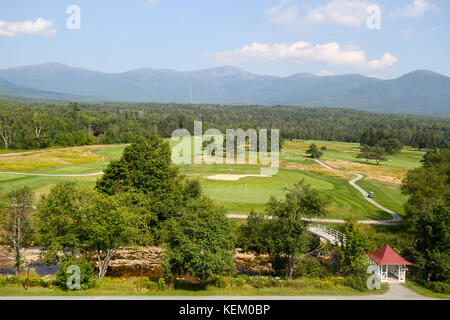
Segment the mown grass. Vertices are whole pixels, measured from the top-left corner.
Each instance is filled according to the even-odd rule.
[[[385,207],[401,215],[404,215],[404,210],[403,205],[407,200],[407,196],[402,194],[400,186],[387,184],[375,181],[359,180],[356,184],[364,189],[369,192],[372,191],[374,192],[374,200]]]
[[[449,300],[450,299],[450,295],[439,293],[434,292],[420,285],[416,282],[411,280],[406,280],[406,283],[403,285],[407,288],[423,296],[428,297],[441,299],[445,299]]]
[[[258,177],[248,177],[235,181],[211,180],[206,177],[217,174],[260,174],[260,167],[256,165],[179,165],[180,172],[194,179],[199,179],[205,193],[218,203],[223,205],[228,213],[246,214],[253,209],[259,212],[264,211],[264,206],[271,196],[281,199],[285,194],[285,184],[290,190],[295,183],[303,179],[331,199],[328,218],[337,218],[342,219],[349,216],[353,216],[357,219],[390,219],[389,215],[376,208],[366,201],[362,195],[348,184],[348,179],[341,177],[334,177],[318,170],[323,169],[312,160],[304,157],[310,142],[315,142],[320,146],[325,145],[328,150],[324,153],[329,157],[358,161],[360,159],[353,158],[357,151],[358,144],[335,142],[312,141],[308,142],[287,141],[281,154],[281,159],[287,163],[298,164],[299,168],[294,167],[289,169],[283,166],[276,175],[270,178]],[[88,152],[89,156],[86,162],[67,164],[50,168],[45,167],[45,162],[37,172],[47,174],[82,174],[102,171],[110,161],[120,157],[126,145],[106,145],[104,146],[90,146]],[[48,192],[53,184],[65,181],[76,181],[81,183],[94,184],[98,177],[57,177],[23,176],[0,174],[0,197],[13,189],[27,185],[39,195]],[[360,186],[369,191],[375,191],[375,199],[385,206],[402,215],[405,197],[401,195],[398,187],[371,180],[359,182]],[[412,157],[403,162],[404,168],[418,165],[422,153],[407,150],[403,152]],[[70,157],[70,147],[67,154],[60,154],[59,158],[62,163]],[[29,156],[23,155],[21,160],[19,154],[14,156],[18,164]],[[47,151],[52,153],[60,152],[60,148]],[[75,150],[72,160],[77,162]],[[84,147],[71,148],[77,150]],[[384,169],[378,165],[376,169]],[[386,170],[395,170],[392,168],[386,168]],[[171,142],[172,147],[176,144]]]
[[[248,214],[252,209],[258,212],[263,212],[266,203],[271,196],[281,200],[285,195],[285,184],[290,191],[294,184],[304,179],[306,182],[330,197],[329,218],[344,218],[352,215],[358,219],[390,219],[389,215],[376,208],[366,201],[360,193],[349,185],[347,180],[335,177],[331,177],[304,171],[280,169],[274,177],[248,177],[235,181],[211,180],[207,177],[217,174],[259,174],[259,167],[248,165],[182,165],[179,170],[184,174],[200,180],[203,189],[207,195],[220,204],[222,204],[229,213]]]
[[[121,281],[105,279],[97,287],[86,290],[74,291],[65,291],[55,287],[48,288],[38,287],[29,287],[27,291],[22,285],[9,285],[0,287],[0,296],[366,296],[382,294],[388,292],[388,286],[384,286],[379,290],[369,291],[363,292],[346,287],[318,288],[288,288],[280,287],[262,288],[258,289],[248,285],[241,287],[231,287],[223,288],[209,287],[203,290],[186,290],[169,288],[163,291],[157,290],[149,290],[144,287],[140,293],[137,279],[128,279]]]

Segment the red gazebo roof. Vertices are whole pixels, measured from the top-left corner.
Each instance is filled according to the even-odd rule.
[[[398,254],[389,246],[388,245],[375,251],[367,254],[369,258],[373,261],[378,265],[411,265],[413,264],[409,262],[403,258]]]

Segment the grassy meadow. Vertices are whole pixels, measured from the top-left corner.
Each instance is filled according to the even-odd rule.
[[[285,194],[285,184],[289,188],[302,179],[331,198],[329,218],[344,218],[350,216],[360,219],[389,219],[391,216],[379,210],[366,201],[362,195],[348,184],[351,174],[342,172],[338,174],[325,169],[306,156],[305,152],[311,143],[315,143],[320,147],[327,146],[321,161],[345,171],[355,171],[364,174],[367,178],[357,183],[364,189],[375,192],[375,200],[398,213],[403,214],[402,204],[407,200],[401,193],[399,183],[408,169],[419,166],[424,153],[405,148],[399,155],[390,156],[388,161],[377,166],[356,158],[359,144],[354,143],[315,141],[287,141],[280,155],[280,169],[274,177],[245,177],[236,181],[220,180],[212,180],[207,177],[219,174],[260,174],[260,165],[179,165],[180,172],[194,179],[199,179],[205,193],[218,203],[224,206],[228,213],[246,214],[252,209],[262,213],[265,204],[272,195],[281,200]],[[101,172],[111,160],[119,159],[126,145],[102,145],[42,150],[27,152],[6,153],[0,154],[0,171],[15,172],[29,172],[43,174],[83,174]],[[0,173],[0,196],[4,196],[10,190],[26,185],[33,189],[38,196],[48,192],[53,184],[65,181],[74,181],[93,185],[99,176],[77,177],[23,176]],[[171,141],[171,147],[176,144]]]

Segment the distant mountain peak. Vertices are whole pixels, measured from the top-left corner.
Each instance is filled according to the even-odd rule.
[[[286,77],[269,76],[254,74],[233,66],[220,66],[207,69],[188,71],[179,71],[164,69],[143,68],[117,73],[107,73],[68,66],[57,62],[51,62],[42,64],[0,70],[0,75],[5,81],[0,81],[0,93],[14,93],[19,96],[21,91],[24,96],[54,96],[58,93],[114,101],[139,102],[167,102],[186,103],[192,101],[196,103],[231,104],[294,105],[353,108],[360,110],[394,113],[409,113],[450,117],[450,78],[429,70],[417,70],[406,74],[398,78],[386,80],[355,74],[320,76],[309,73],[299,73]]]

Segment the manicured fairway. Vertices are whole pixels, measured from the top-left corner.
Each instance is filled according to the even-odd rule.
[[[356,184],[368,191],[374,191],[374,200],[380,204],[403,216],[404,214],[403,204],[407,201],[407,197],[401,193],[400,186],[392,185],[387,184],[375,181],[360,180]]]
[[[276,175],[270,178],[262,177],[248,177],[235,181],[211,180],[206,177],[220,173],[238,173],[242,174],[249,173],[259,174],[258,166],[242,165],[214,165],[208,166],[204,165],[192,166],[185,166],[180,167],[182,173],[200,180],[204,191],[214,200],[223,205],[229,213],[239,213],[246,214],[252,209],[262,213],[265,204],[272,195],[279,199],[285,197],[285,184],[291,189],[294,184],[302,180],[329,196],[332,201],[329,209],[330,213],[328,217],[333,218],[342,218],[353,216],[358,219],[390,219],[390,215],[379,210],[366,201],[360,193],[349,185],[347,180],[296,170],[290,170],[280,169]]]
[[[211,180],[207,177],[219,174],[260,174],[260,168],[256,165],[202,165],[179,165],[180,172],[193,179],[199,179],[205,193],[218,203],[223,205],[228,213],[248,214],[252,209],[262,213],[265,204],[272,195],[281,200],[285,194],[285,184],[290,190],[295,183],[303,180],[330,197],[329,218],[337,218],[342,219],[349,216],[353,216],[357,219],[390,219],[390,216],[368,203],[360,193],[348,184],[348,179],[330,176],[314,172],[280,168],[278,173],[272,177],[246,177],[237,181]],[[100,172],[106,167],[110,160],[119,159],[125,146],[121,145],[90,146],[89,152],[84,152],[81,157],[79,151],[62,153],[51,151],[61,158],[61,166],[52,168],[43,167],[35,171],[41,174],[82,174]],[[0,197],[12,189],[27,185],[39,195],[48,192],[53,184],[65,181],[74,181],[93,185],[98,177],[59,177],[23,176],[0,174]],[[400,192],[399,186],[395,186],[375,181],[368,181],[364,180],[357,183],[368,191],[375,191],[375,200],[384,206],[398,213],[403,214],[402,206],[406,199]],[[340,159],[348,161],[361,161],[356,158],[358,144],[335,142],[314,141],[320,146],[326,145],[328,150],[324,154],[331,159]],[[282,161],[307,165],[315,164],[312,160],[304,157],[305,151],[309,145],[309,142],[289,141],[285,145],[280,157]],[[406,168],[418,166],[423,153],[407,150],[397,157],[388,165]],[[18,163],[25,163],[28,156],[14,156]],[[70,165],[63,164],[72,161]]]

